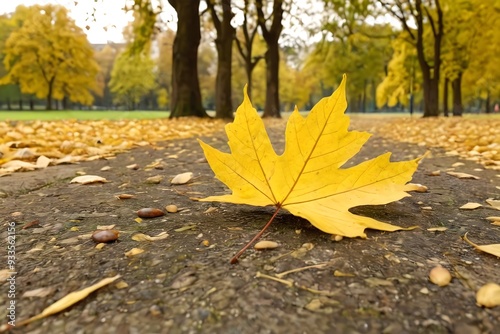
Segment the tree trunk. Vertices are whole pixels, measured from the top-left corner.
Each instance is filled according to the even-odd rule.
[[[22,112],[23,108],[23,101],[21,97],[19,100],[19,110],[21,110]]]
[[[231,21],[234,16],[231,9],[231,0],[222,0],[222,11],[223,15],[222,22],[219,18],[214,7],[214,0],[208,0],[207,5],[210,10],[213,22],[217,32],[217,37],[215,41],[218,58],[215,93],[215,100],[216,118],[220,118],[233,119],[233,112],[231,92],[232,64],[232,47],[236,29],[231,25]]]
[[[258,16],[258,23],[267,46],[267,50],[265,55],[266,65],[266,99],[263,117],[271,117],[280,118],[279,87],[279,46],[278,42],[283,27],[282,23],[283,9],[283,0],[273,0],[273,10],[271,27],[268,29],[266,25],[266,19],[263,10],[262,0],[256,0],[256,5]]]
[[[266,97],[264,110],[263,117],[272,117],[279,118],[281,117],[280,112],[279,89],[279,51],[278,44],[268,45],[268,49],[265,55],[266,65]]]
[[[248,14],[249,10],[250,0],[244,0],[243,17],[243,23],[241,27],[244,39],[243,43],[237,38],[235,38],[237,48],[240,55],[244,61],[245,65],[245,69],[247,81],[247,95],[251,100],[252,94],[252,73],[257,63],[264,57],[260,56],[254,57],[252,54],[253,46],[253,42],[257,33],[258,25],[257,23],[251,30],[248,18]]]
[[[462,96],[461,91],[462,73],[459,73],[457,77],[452,81],[451,86],[452,84],[453,98],[453,116],[462,116],[463,112]]]
[[[367,83],[367,79],[365,79],[364,82],[363,87],[362,98],[361,111],[362,113],[366,113],[366,99]]]
[[[449,79],[447,78],[446,77],[444,81],[443,94],[443,112],[445,117],[448,117],[449,115],[448,102],[448,97]]]
[[[488,115],[491,111],[491,107],[490,96],[490,92],[488,89],[487,94],[487,95],[485,103],[485,111]]]
[[[173,43],[172,82],[172,90],[171,111],[170,118],[189,116],[206,117],[207,115],[202,105],[202,102],[197,68],[198,48],[201,39],[199,9],[200,0],[169,0],[169,2],[176,11],[178,19],[177,33]]]
[[[12,110],[10,99],[11,98],[7,98],[7,102],[6,100],[7,104],[7,110]]]
[[[34,102],[33,98],[30,98],[29,103],[31,112],[32,111],[34,110]]]
[[[444,30],[442,9],[439,0],[432,1],[434,2],[437,19],[428,11],[429,8],[419,0],[415,0],[415,3],[410,6],[409,14],[414,21],[417,27],[416,31],[408,25],[408,19],[405,15],[401,15],[387,2],[380,0],[377,2],[382,5],[386,10],[400,21],[404,29],[415,42],[418,60],[422,73],[423,78],[424,112],[423,117],[434,117],[439,115],[439,83],[441,63],[441,46]],[[424,27],[429,27],[432,31],[432,37],[434,38],[432,50],[432,63],[428,62],[425,55],[431,53],[425,49],[424,36]],[[400,11],[404,10],[403,2],[398,1],[396,6]],[[427,15],[424,20],[424,11]]]

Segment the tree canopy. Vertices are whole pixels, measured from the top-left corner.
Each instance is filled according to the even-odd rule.
[[[16,95],[21,109],[23,99],[46,99],[45,108],[53,108],[53,100],[107,108],[156,108],[169,109],[172,117],[193,116],[206,117],[207,113],[222,118],[231,118],[235,105],[241,101],[243,85],[247,84],[252,100],[265,117],[280,117],[281,111],[290,110],[294,104],[307,110],[321,97],[332,92],[344,72],[347,76],[349,112],[374,112],[380,109],[414,110],[423,111],[424,116],[447,115],[450,102],[452,114],[458,116],[467,111],[492,111],[494,105],[500,103],[499,34],[496,24],[500,19],[500,5],[497,0],[308,0],[297,2],[290,0],[201,0],[193,1],[163,0],[135,0],[124,3],[124,9],[133,12],[133,20],[124,30],[125,42],[105,45],[90,45],[83,30],[70,18],[66,9],[60,6],[19,6],[14,13],[0,16],[0,104],[11,109]]]
[[[42,6],[37,5],[27,8],[21,7],[11,19],[22,24],[19,29],[15,29],[8,37],[3,51],[5,55],[3,62],[8,73],[2,78],[2,83],[19,83],[22,92],[35,94],[38,98],[46,98],[46,109],[52,109],[52,98],[61,99],[68,98],[72,101],[84,104],[92,104],[93,97],[90,91],[96,88],[96,78],[99,68],[93,57],[93,50],[88,42],[85,34],[68,15],[67,11],[63,6],[49,5]]]

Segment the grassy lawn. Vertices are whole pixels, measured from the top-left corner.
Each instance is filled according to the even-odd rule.
[[[45,121],[50,120],[74,119],[83,120],[97,120],[106,119],[110,120],[131,119],[146,119],[167,118],[170,113],[163,111],[75,111],[0,111],[0,121],[13,120],[41,120]]]
[[[169,118],[170,112],[163,111],[76,111],[72,110],[70,111],[0,111],[0,121],[18,120],[22,121],[39,120],[45,121],[52,120],[74,119],[81,120],[99,120],[106,119],[110,120],[131,119],[148,119]],[[346,113],[352,118],[391,118],[410,117],[409,113]],[[464,114],[464,118],[471,119],[496,119],[500,118],[500,114]],[[292,112],[282,112],[282,118],[287,119]],[[414,113],[413,118],[419,118],[423,115],[420,113]],[[215,116],[215,112],[211,111],[206,112],[211,116]],[[301,112],[302,116],[307,116],[308,112]]]

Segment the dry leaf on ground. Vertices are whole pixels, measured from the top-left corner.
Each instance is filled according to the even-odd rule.
[[[419,144],[423,144],[429,147],[441,147],[445,149],[449,155],[456,155],[466,159],[476,161],[482,164],[489,169],[500,170],[500,134],[497,129],[500,129],[500,118],[488,117],[476,119],[465,116],[457,118],[453,117],[419,118],[403,117],[387,123],[377,128],[377,132],[386,137],[400,141]]]
[[[232,195],[213,196],[202,199],[202,201],[213,201],[260,206],[272,205],[287,210],[293,214],[307,219],[316,227],[327,233],[351,237],[366,237],[364,230],[368,228],[390,231],[396,231],[404,228],[350,213],[349,209],[356,206],[385,204],[409,196],[405,191],[405,184],[410,181],[418,163],[418,159],[399,162],[390,162],[390,152],[350,168],[340,168],[359,151],[371,135],[364,132],[348,131],[349,117],[344,114],[346,108],[345,77],[340,86],[333,95],[320,101],[305,118],[295,109],[287,124],[285,152],[279,156],[275,153],[262,120],[253,107],[245,91],[243,103],[238,109],[233,123],[226,125],[231,153],[223,153],[199,140],[208,162],[218,178],[232,190]]]
[[[452,176],[456,177],[460,179],[481,179],[478,177],[470,174],[458,172],[448,172],[446,173]]]
[[[492,198],[490,198],[485,201],[492,207],[498,210],[500,210],[500,200],[496,200]]]
[[[88,184],[97,183],[104,183],[109,182],[104,178],[99,176],[93,175],[84,175],[73,178],[70,182],[71,183]]]
[[[476,209],[480,207],[482,207],[482,205],[478,203],[472,202],[468,202],[460,207],[460,209],[465,210],[472,210]]]
[[[16,327],[22,326],[43,318],[57,313],[61,311],[86,298],[89,294],[102,287],[111,283],[120,277],[120,274],[110,278],[106,278],[93,285],[78,291],[70,293],[43,310],[40,314],[25,320],[17,323]]]
[[[467,237],[467,233],[466,233],[463,238],[466,242],[473,246],[478,250],[488,253],[495,256],[500,257],[500,244],[479,245],[478,245],[470,241]]]
[[[428,188],[429,187],[420,184],[408,183],[407,185],[406,183],[404,190],[407,192],[415,191],[416,192],[427,192]]]
[[[182,173],[177,175],[171,180],[171,184],[175,184],[177,185],[184,184],[188,182],[192,179],[193,175],[193,173],[191,172],[185,172],[187,173]]]
[[[169,236],[166,232],[161,232],[156,236],[152,237],[148,235],[140,233],[136,234],[133,237],[132,235],[132,240],[139,241],[153,241],[165,239]]]
[[[128,257],[134,256],[140,254],[144,252],[144,250],[139,248],[132,248],[132,249],[124,253]]]
[[[92,121],[74,120],[15,122],[0,122],[0,166],[13,160],[22,160],[30,165],[20,166],[17,162],[15,171],[32,170],[47,163],[32,164],[41,156],[51,159],[53,164],[72,163],[112,157],[118,153],[123,152],[136,146],[149,145],[156,142],[172,139],[193,137],[201,134],[206,135],[222,130],[226,122],[219,120],[214,120],[210,122],[194,117],[185,117],[176,119],[115,120],[117,121],[102,120]],[[4,166],[0,171],[0,177],[13,171]]]

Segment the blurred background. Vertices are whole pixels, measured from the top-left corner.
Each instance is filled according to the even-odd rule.
[[[80,110],[85,111],[120,110],[167,111],[171,117],[212,115],[221,118],[231,118],[236,106],[241,103],[245,84],[254,104],[265,116],[278,117],[295,107],[307,111],[321,98],[331,94],[347,73],[349,112],[373,113],[390,112],[421,113],[425,116],[450,115],[460,116],[464,113],[498,113],[500,100],[500,0],[300,0],[128,0],[42,1],[16,0],[0,2],[0,109],[5,111]]]

